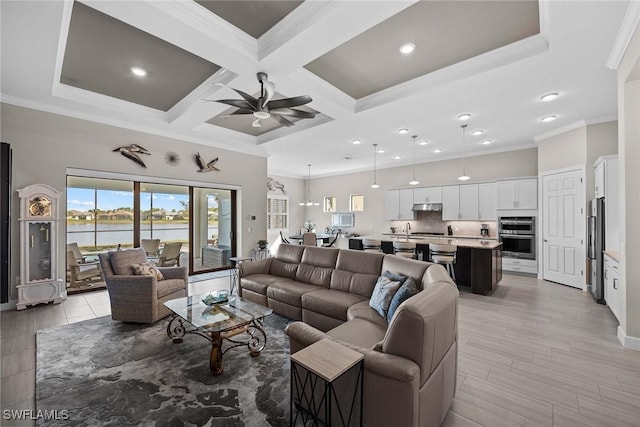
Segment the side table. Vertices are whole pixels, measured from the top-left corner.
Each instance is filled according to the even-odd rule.
[[[291,355],[291,372],[290,425],[295,427],[299,415],[304,426],[311,419],[313,424],[336,425],[349,426],[357,418],[358,425],[362,426],[363,402],[364,355],[336,342],[325,338]],[[341,408],[341,402],[345,403],[350,396],[349,408]],[[359,417],[355,416],[355,411],[359,411]],[[353,375],[346,374],[353,370]],[[294,407],[296,413],[294,418]]]
[[[233,294],[234,289],[236,289],[238,283],[239,277],[239,264],[244,261],[249,261],[253,259],[250,257],[235,256],[237,257],[230,257],[229,260],[233,263],[233,267],[230,274],[230,282],[229,295]]]

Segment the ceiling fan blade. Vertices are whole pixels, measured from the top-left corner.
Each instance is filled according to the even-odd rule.
[[[282,126],[284,126],[289,127],[294,125],[294,123],[289,120],[283,116],[282,116],[278,114],[272,114],[271,117],[278,121]]]
[[[264,88],[265,90],[264,99],[262,104],[262,108],[265,108],[266,104],[271,100],[275,93],[275,84],[269,81],[263,81]]]
[[[241,108],[227,115],[229,116],[236,115],[240,115],[253,114],[253,112],[255,111]]]
[[[287,108],[291,107],[300,106],[311,102],[312,98],[307,95],[300,96],[289,98],[274,100],[270,101],[268,106],[270,110],[282,108]]]
[[[269,113],[277,114],[299,118],[304,119],[310,119],[315,118],[316,113],[304,111],[292,108],[279,108],[277,109],[271,109]]]
[[[252,121],[252,127],[259,128],[261,127],[260,119],[256,119],[253,123]]]
[[[204,101],[221,103],[242,109],[250,110],[252,111],[256,111],[257,109],[251,104],[247,101],[243,100],[224,99],[222,100],[204,100]]]
[[[229,88],[233,90],[249,103],[257,107],[257,99],[254,97],[240,90],[233,88]]]

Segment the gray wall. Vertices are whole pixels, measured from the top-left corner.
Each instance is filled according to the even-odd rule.
[[[67,167],[122,174],[124,179],[131,175],[148,177],[148,182],[154,182],[154,178],[174,180],[179,184],[188,181],[198,182],[211,185],[236,186],[239,190],[238,254],[247,255],[257,240],[266,238],[266,191],[267,157],[254,156],[92,122],[6,104],[1,104],[2,121],[0,129],[0,139],[11,144],[13,155],[12,257],[11,261],[12,279],[11,299],[16,299],[15,285],[19,270],[19,252],[18,199],[16,190],[35,183],[46,183],[61,191],[65,191]],[[145,157],[146,169],[112,151],[115,147],[136,143],[148,149],[153,154]],[[193,157],[198,151],[206,161],[220,157],[217,165],[221,172],[198,173]],[[60,222],[59,271],[64,272],[65,221]],[[170,166],[165,163],[164,156],[167,151],[174,151],[180,155],[181,161],[178,166]],[[61,209],[66,208],[66,198],[63,194]],[[248,220],[247,215],[256,215],[256,221]]]

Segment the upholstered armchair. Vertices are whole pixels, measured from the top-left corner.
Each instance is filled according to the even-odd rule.
[[[113,320],[141,323],[153,323],[172,313],[162,304],[168,300],[188,296],[188,279],[186,267],[158,267],[165,280],[158,280],[155,275],[136,275],[134,265],[148,262],[143,248],[136,248],[129,250],[115,251],[99,255],[100,265],[109,295]]]

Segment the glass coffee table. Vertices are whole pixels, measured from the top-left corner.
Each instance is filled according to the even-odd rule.
[[[214,375],[220,375],[223,371],[223,354],[234,347],[247,346],[252,357],[259,356],[266,345],[267,337],[263,327],[263,318],[273,313],[272,309],[254,303],[239,297],[230,295],[228,301],[208,306],[201,301],[209,294],[202,294],[175,299],[167,301],[163,304],[172,311],[172,317],[167,327],[167,333],[174,343],[180,343],[186,334],[194,334],[202,336],[211,342],[210,369]],[[222,349],[223,339],[231,343],[226,349]]]

